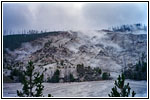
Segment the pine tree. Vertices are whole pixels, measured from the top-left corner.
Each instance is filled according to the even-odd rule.
[[[102,79],[105,80],[109,79],[110,77],[110,73],[104,72],[102,75]]]
[[[28,64],[26,71],[23,72],[23,80],[21,82],[23,85],[22,91],[17,90],[17,95],[20,97],[39,97],[43,96],[43,93],[42,92],[44,88],[43,84],[42,86],[44,76],[43,73],[41,74],[38,72],[34,72],[34,66],[32,61],[29,61]]]
[[[70,81],[70,82],[74,82],[75,80],[74,76],[70,73],[69,75]]]
[[[60,78],[59,79],[60,73],[61,72],[57,69],[54,73],[50,81],[53,83],[58,83]]]
[[[112,90],[111,94],[108,94],[109,97],[129,97],[131,88],[130,87],[128,82],[126,86],[124,82],[125,82],[125,77],[123,73],[120,77],[120,74],[117,81],[115,81],[115,85],[112,89]],[[132,93],[132,97],[134,97],[136,93],[133,91]],[[120,92],[118,92],[117,88],[120,89]]]

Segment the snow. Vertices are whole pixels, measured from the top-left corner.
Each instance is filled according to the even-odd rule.
[[[44,92],[43,92],[46,97],[48,94],[52,94],[55,97],[108,97],[109,92],[110,94],[111,89],[114,85],[114,80],[107,80],[103,81],[99,81],[83,82],[65,83],[44,83],[45,89],[44,87]],[[147,95],[147,81],[140,81],[126,80],[126,83],[129,82],[131,89],[132,92],[134,90],[136,93],[135,97],[146,97]],[[4,83],[3,86],[3,96],[6,97],[13,97],[17,96],[16,91],[21,89],[21,84],[19,83]]]
[[[69,35],[68,33],[54,36],[48,36],[31,42],[23,43],[22,46],[14,51],[7,50],[10,54],[14,56],[15,60],[19,60],[23,62],[27,61],[29,56],[31,55],[35,57],[39,57],[38,52],[36,55],[32,55],[32,54],[38,50],[39,50],[45,46],[43,45],[49,41],[49,40],[53,42],[49,45],[52,45],[48,48],[55,46],[53,47],[57,47],[58,52],[60,48],[60,51],[53,55],[58,55],[57,60],[60,61],[63,59],[70,62],[70,63],[74,65],[70,67],[72,68],[62,68],[62,66],[59,66],[60,74],[61,78],[62,77],[71,73],[75,76],[77,77],[77,73],[75,67],[77,64],[81,64],[83,63],[87,68],[87,66],[96,67],[100,67],[102,70],[102,72],[110,72],[111,77],[115,80],[120,73],[125,64],[136,63],[136,62],[139,58],[139,54],[136,52],[146,52],[147,48],[146,46],[146,42],[145,35],[140,37],[140,35],[145,34],[147,34],[147,31],[139,30],[136,29],[136,27],[133,27],[134,31],[132,33],[131,31],[127,32],[116,32],[109,34],[108,33],[103,31],[81,30],[79,32],[75,33],[69,31]],[[46,97],[49,93],[51,94],[55,97],[108,97],[109,92],[110,94],[111,89],[114,85],[114,80],[106,80],[104,81],[81,82],[67,83],[44,83],[45,88],[43,92]],[[127,80],[130,84],[132,91],[133,89],[136,93],[136,97],[146,97],[147,95],[147,81],[139,81]],[[16,91],[21,89],[21,84],[19,83],[4,83],[3,86],[3,96],[6,97],[13,97],[17,96]],[[42,68],[47,68],[47,72],[46,70],[44,79],[50,78],[53,74],[59,64],[55,63],[49,63],[46,65],[42,66]],[[66,48],[71,51],[73,52],[71,56],[67,57],[58,54],[61,54],[61,50],[62,48]],[[10,74],[10,70],[4,70],[4,74],[7,76]],[[135,48],[135,52],[128,52],[124,51],[133,48]],[[106,52],[106,56],[100,55],[98,55],[100,51]],[[132,42],[137,42],[137,45],[132,45]],[[83,52],[78,49],[83,46]],[[35,64],[43,65],[40,61]],[[70,64],[66,62],[66,66],[70,66]],[[38,69],[38,66],[36,66],[38,71],[43,71],[40,69]],[[125,45],[126,49],[124,50],[123,47]],[[136,38],[137,36],[138,34],[140,38]],[[134,54],[134,56],[130,55],[130,53]]]
[[[132,33],[136,35],[147,34],[147,31],[141,30],[140,31],[136,31]]]
[[[55,68],[57,64],[55,63],[51,64],[50,64],[43,66],[43,68],[47,68],[47,69],[51,68]]]

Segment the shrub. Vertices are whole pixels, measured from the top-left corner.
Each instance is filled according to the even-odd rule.
[[[70,73],[70,74],[65,76],[64,78],[64,82],[74,82],[75,80],[74,76]]]
[[[74,82],[75,80],[74,76],[70,73],[69,78],[70,78],[70,82]]]
[[[76,69],[78,74],[79,74],[79,77],[82,77],[83,76],[85,71],[84,64],[78,64]]]
[[[102,75],[102,79],[105,80],[109,79],[110,75],[110,73],[104,72]]]
[[[101,75],[102,74],[102,70],[100,68],[96,67],[95,69],[94,67],[94,71],[97,73]]]
[[[12,70],[10,74],[10,78],[13,80],[14,80],[14,76],[19,77],[17,78],[19,79],[14,81],[21,82],[23,79],[23,75],[22,71],[15,68],[15,69]]]

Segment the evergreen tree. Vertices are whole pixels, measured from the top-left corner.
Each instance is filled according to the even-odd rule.
[[[115,81],[115,85],[112,89],[112,90],[111,94],[108,94],[109,97],[129,97],[131,88],[130,87],[128,82],[126,86],[124,82],[125,82],[125,77],[123,73],[120,77],[120,74],[117,81]],[[132,93],[132,97],[134,97],[136,93],[133,91]],[[120,89],[120,93],[117,89],[117,88]]]
[[[129,79],[140,80],[147,80],[147,61],[145,61],[146,59],[146,54],[142,53],[142,56],[140,57],[138,62],[134,65],[132,66],[134,67],[124,70],[124,72],[123,72],[125,76],[125,78]]]
[[[102,79],[105,80],[109,79],[110,77],[110,73],[104,72],[102,75]]]
[[[84,64],[77,64],[77,66],[76,70],[78,74],[79,77],[83,77],[85,73],[85,69]]]
[[[26,71],[23,72],[23,80],[21,82],[23,85],[22,91],[17,90],[17,95],[20,97],[39,97],[43,96],[43,93],[42,92],[44,88],[43,84],[42,86],[44,76],[43,73],[41,74],[38,72],[34,72],[34,66],[32,61],[29,61],[28,64]]]
[[[59,79],[60,73],[61,72],[57,69],[54,73],[50,81],[53,83],[58,83],[60,78]]]
[[[69,78],[70,78],[70,82],[74,82],[75,80],[74,76],[70,73]]]

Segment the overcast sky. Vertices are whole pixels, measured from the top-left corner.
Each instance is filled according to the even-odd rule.
[[[107,28],[113,26],[124,24],[129,24],[140,23],[147,24],[147,3],[141,3],[143,2],[137,3],[86,3],[76,2],[66,3],[51,3],[45,2],[47,3],[3,3],[3,26],[4,30],[17,30],[28,29],[45,30],[49,31],[64,30],[76,30],[87,29],[89,30]]]

